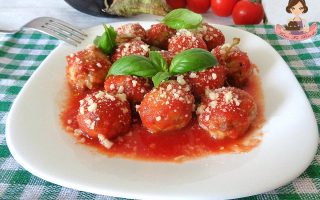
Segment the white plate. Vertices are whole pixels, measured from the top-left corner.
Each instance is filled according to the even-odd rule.
[[[235,35],[241,38],[241,48],[247,51],[253,62],[259,67],[265,99],[265,111],[266,121],[262,131],[264,135],[261,144],[249,153],[216,155],[190,161],[181,164],[137,161],[118,158],[109,158],[84,145],[75,144],[75,139],[64,131],[61,126],[59,120],[60,106],[66,93],[65,84],[65,55],[83,49],[86,45],[76,48],[63,44],[54,50],[34,73],[16,99],[9,114],[6,129],[7,144],[14,158],[27,170],[33,174],[46,180],[63,186],[79,190],[101,194],[130,198],[148,198],[167,199],[171,198],[190,199],[236,198],[266,192],[286,184],[301,174],[311,162],[315,154],[318,140],[318,132],[315,118],[310,105],[301,87],[287,65],[275,50],[263,40],[253,34],[234,28],[217,25],[225,35],[229,43]],[[87,29],[91,38],[88,42],[103,31],[102,26]],[[149,27],[152,22],[141,22],[142,26]],[[124,23],[114,23],[113,27]]]

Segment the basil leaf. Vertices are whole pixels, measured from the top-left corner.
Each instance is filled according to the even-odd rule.
[[[168,70],[168,64],[167,62],[159,52],[154,51],[150,51],[149,54],[149,58],[154,66],[155,67],[156,67],[159,72],[164,71],[162,72],[167,72]]]
[[[117,34],[113,27],[111,26],[109,26],[109,27],[104,24],[103,24],[105,31],[101,36],[97,36],[94,41],[94,44],[99,48],[106,54],[111,54],[114,50],[116,46],[116,38]]]
[[[125,56],[119,59],[114,63],[113,64],[108,73],[108,76],[113,75],[133,75],[143,77],[151,77],[157,74],[158,70],[154,67],[151,61],[147,58],[142,56],[136,55],[131,55],[129,56]]]
[[[152,80],[155,87],[157,87],[164,81],[170,80],[169,79],[171,75],[170,76],[169,72],[158,72],[157,74],[152,77]]]
[[[171,75],[182,74],[192,71],[200,71],[213,66],[217,64],[218,63],[216,57],[211,53],[206,50],[197,48],[192,49],[186,50],[176,55],[173,59],[171,63],[169,71]]]
[[[201,15],[193,12],[187,9],[181,9],[183,8],[179,9],[176,9],[167,14],[162,21],[165,24],[170,27],[174,29],[192,29],[196,28],[201,24],[203,19]]]

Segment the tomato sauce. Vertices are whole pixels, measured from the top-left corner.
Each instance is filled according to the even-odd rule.
[[[264,107],[263,96],[260,79],[257,75],[253,75],[244,90],[253,96],[258,106],[258,110],[256,119],[253,123],[248,131],[243,137],[236,139],[230,139],[216,140],[211,137],[209,133],[200,128],[198,124],[195,115],[189,125],[179,131],[175,131],[158,134],[151,134],[144,128],[138,116],[135,114],[131,130],[126,134],[118,137],[114,139],[112,148],[107,149],[101,145],[97,139],[90,139],[89,137],[75,136],[79,142],[96,148],[107,155],[113,157],[123,157],[133,159],[153,161],[181,162],[187,160],[193,159],[206,156],[213,154],[228,153],[237,153],[250,151],[260,143],[262,135],[260,131],[265,120],[264,115]],[[79,128],[76,119],[79,106],[79,100],[85,97],[86,94],[77,93],[70,90],[70,96],[67,100],[66,105],[61,113],[61,119],[63,127],[72,135],[74,130]]]

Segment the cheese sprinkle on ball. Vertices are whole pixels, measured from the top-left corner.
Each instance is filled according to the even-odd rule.
[[[92,45],[83,50],[76,53],[70,55],[66,57],[68,65],[66,69],[66,76],[69,83],[73,88],[77,90],[82,91],[89,89],[94,89],[98,87],[103,82],[106,75],[111,66],[111,63],[108,56],[103,53],[100,49]]]
[[[116,40],[118,44],[128,42],[133,39],[141,40],[145,40],[146,38],[146,33],[145,29],[139,24],[137,23],[128,23],[130,24],[125,24],[121,26],[116,29],[117,35],[117,36]]]
[[[101,140],[102,136],[106,139],[111,139],[121,134],[123,134],[129,131],[131,124],[131,113],[130,106],[126,98],[125,94],[120,94],[114,95],[103,91],[98,91],[88,95],[80,101],[79,113],[78,111],[77,119],[80,129],[88,135],[93,138],[99,137],[99,140]]]
[[[198,72],[194,72],[188,73],[185,75],[185,79],[192,89],[192,91],[196,98],[199,98],[205,94],[205,90],[208,89],[216,89],[221,87],[224,85],[226,78],[226,67],[222,65],[217,65],[202,71]]]
[[[219,139],[230,138],[235,139],[243,135],[249,128],[251,124],[256,117],[257,113],[257,106],[252,97],[246,92],[242,90],[232,87],[224,87],[214,90],[207,90],[206,94],[197,110],[198,120],[200,127],[209,132],[215,139]]]
[[[145,128],[147,128],[149,132],[154,133],[159,133],[169,131],[178,130],[186,126],[190,121],[192,117],[192,111],[194,103],[194,98],[190,91],[190,87],[186,84],[182,85],[176,81],[172,80],[163,83],[157,88],[154,89],[147,93],[138,109],[140,116],[142,122]]]
[[[147,79],[139,77],[127,75],[119,75],[115,76],[108,76],[104,84],[104,87],[107,92],[113,94],[122,93],[126,94],[127,98],[129,102],[134,104],[139,103],[141,102],[145,94],[151,90],[151,86],[148,81]]]
[[[176,54],[188,49],[199,48],[207,50],[207,46],[202,37],[195,34],[185,29],[180,29],[174,36],[169,39],[168,50]]]
[[[118,46],[115,51],[111,58],[112,62],[114,62],[121,58],[125,56],[134,55],[148,56],[149,52],[149,45],[148,45],[142,41],[138,40],[131,40],[130,42],[124,43]]]

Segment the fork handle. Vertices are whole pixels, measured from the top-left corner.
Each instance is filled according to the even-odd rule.
[[[0,34],[12,34],[17,32],[20,30],[4,30],[0,29]]]

